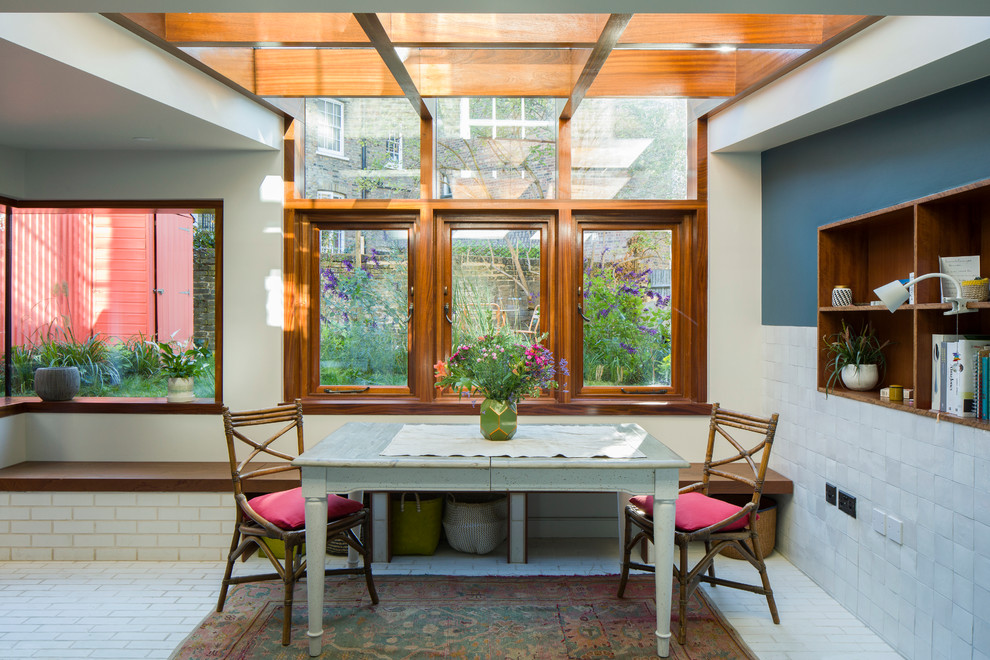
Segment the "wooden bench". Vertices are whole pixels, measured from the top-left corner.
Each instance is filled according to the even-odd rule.
[[[84,462],[62,461],[27,461],[0,469],[0,492],[61,491],[98,492],[230,492],[232,488],[228,462]],[[793,494],[793,481],[770,469],[765,482],[764,493],[768,495]],[[297,485],[298,479],[289,472],[257,479],[256,486],[270,492]],[[720,478],[712,481],[710,489],[711,494],[731,494],[744,492],[736,482]],[[695,463],[680,472],[680,487],[699,481],[702,465]]]
[[[228,462],[104,462],[28,461],[0,469],[0,492],[232,492],[230,470]],[[509,559],[513,562],[525,562],[527,551],[527,493],[509,493],[510,540],[508,547]],[[375,511],[372,536],[388,538],[388,522],[389,510],[387,493],[373,493],[372,500]],[[291,471],[258,479],[253,486],[260,492],[271,492],[298,486],[298,480]],[[770,469],[766,478],[764,491],[766,495],[793,494],[793,481]],[[731,480],[719,478],[711,482],[710,493],[714,495],[741,494],[745,492],[743,485]],[[697,482],[700,478],[702,467],[701,463],[694,463],[689,467],[680,471],[680,487]],[[390,561],[389,543],[372,545],[373,557],[375,562]]]

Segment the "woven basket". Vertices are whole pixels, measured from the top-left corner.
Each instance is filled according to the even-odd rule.
[[[777,504],[772,498],[762,497],[760,503],[759,515],[756,526],[761,553],[764,558],[773,552],[775,547],[776,533]],[[720,555],[735,559],[744,559],[740,552],[731,546],[722,549]],[[751,547],[750,541],[745,541],[747,546]]]
[[[496,548],[507,537],[507,498],[503,495],[493,495],[448,494],[443,517],[443,525],[448,543],[453,549],[463,552],[478,554],[487,554]]]
[[[329,541],[327,545],[327,554],[335,556],[347,556],[349,547],[342,537],[338,536]]]
[[[985,278],[976,280],[969,280],[961,282],[962,292],[961,297],[969,300],[978,301],[987,301],[990,296],[990,280]]]

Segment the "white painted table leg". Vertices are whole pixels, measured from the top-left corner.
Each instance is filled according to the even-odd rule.
[[[319,656],[322,650],[322,623],[325,569],[327,504],[327,498],[325,494],[315,497],[306,497],[305,515],[306,539],[308,618],[309,656]]]
[[[656,632],[658,656],[668,658],[670,646],[670,628],[673,552],[673,533],[675,521],[675,501],[671,499],[662,499],[660,484],[658,480],[654,501],[653,517],[654,521],[655,571],[657,626]]]
[[[527,563],[527,494],[511,492],[508,495],[508,507],[509,521],[508,538],[509,542],[508,557],[509,563]]]
[[[371,523],[372,555],[372,561],[381,563],[388,562],[389,537],[388,518],[389,500],[387,492],[371,492],[371,507],[372,519]]]

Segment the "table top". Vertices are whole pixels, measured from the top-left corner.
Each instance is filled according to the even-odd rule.
[[[556,457],[414,456],[381,456],[382,452],[404,424],[396,423],[348,422],[298,457],[293,463],[298,466],[367,468],[404,467],[429,468],[508,468],[517,469],[536,468],[591,468],[628,469],[686,468],[690,464],[657,439],[635,424],[609,425],[577,425],[586,428],[599,426],[610,434],[618,432],[638,439],[637,447],[645,456],[630,458],[585,457],[580,458]]]

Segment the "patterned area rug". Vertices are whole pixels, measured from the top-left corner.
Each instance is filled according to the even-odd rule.
[[[542,660],[656,657],[654,586],[652,575],[631,575],[624,599],[615,598],[618,576],[463,577],[435,576],[383,576],[375,578],[381,604],[371,606],[362,577],[327,582],[325,595],[323,657],[330,659],[513,658]],[[298,585],[293,606],[292,644],[281,647],[282,595],[281,583],[241,584],[232,588],[223,613],[211,613],[171,656],[173,660],[218,659],[303,659],[308,657],[305,585]],[[673,640],[670,657],[682,660],[752,660],[756,658],[719,614],[699,593],[690,603],[687,645],[682,647]],[[672,628],[677,619],[675,600]]]

